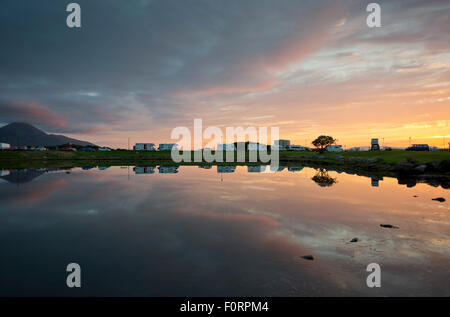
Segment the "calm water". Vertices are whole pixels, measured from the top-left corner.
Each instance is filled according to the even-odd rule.
[[[175,168],[131,167],[90,168],[66,170],[46,170],[3,171],[0,180],[0,296],[79,296],[288,296],[355,295],[450,295],[450,231],[449,190],[422,184],[409,188],[390,178],[379,180],[336,172],[320,173],[310,168],[293,168],[271,173],[264,172],[265,167],[210,168],[186,167]],[[66,288],[66,265],[72,262],[80,263],[82,271],[82,289]],[[381,265],[381,288],[371,289],[366,286],[366,266],[373,261]],[[379,224],[392,224],[400,229],[381,228]],[[448,201],[441,203],[430,199],[443,196]],[[314,261],[302,259],[303,255],[313,255]],[[360,240],[355,243],[348,242],[356,237]]]

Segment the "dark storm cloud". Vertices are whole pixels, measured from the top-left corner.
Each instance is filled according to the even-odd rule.
[[[92,111],[85,108],[101,107],[108,112],[114,111],[116,116],[128,109],[114,103],[78,102],[74,98],[77,92],[91,92],[91,99],[100,98],[104,101],[127,97],[142,102],[141,94],[150,97],[144,98],[145,105],[155,118],[168,118],[180,109],[169,98],[175,94],[188,94],[194,91],[228,92],[269,87],[274,84],[267,68],[285,67],[289,63],[292,53],[300,58],[321,43],[309,39],[310,27],[320,34],[334,19],[330,8],[343,9],[334,1],[297,1],[95,1],[78,1],[82,9],[82,29],[69,29],[65,24],[66,14],[64,1],[21,1],[3,1],[0,16],[0,39],[2,43],[0,54],[0,91],[10,102],[45,103],[50,111],[68,121],[67,128],[73,125],[73,118],[66,113],[79,110],[92,112],[83,124],[94,124],[91,120],[105,123],[102,111]],[[294,45],[304,44],[304,53],[293,45],[291,40],[298,40]],[[21,111],[11,111],[10,118],[19,117]],[[38,119],[36,123],[48,125],[48,123]]]

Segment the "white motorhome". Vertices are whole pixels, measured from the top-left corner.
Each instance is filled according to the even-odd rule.
[[[342,145],[330,145],[326,147],[327,151],[330,152],[342,152],[344,151],[342,147]]]
[[[5,150],[10,149],[10,144],[4,143],[0,143],[0,150]]]
[[[176,144],[159,144],[159,151],[167,151],[178,150],[178,145]]]
[[[136,143],[133,147],[134,150],[137,151],[156,151],[154,143]]]
[[[305,147],[298,145],[289,145],[288,148],[289,151],[305,151],[306,149]]]
[[[248,146],[248,151],[267,151],[267,145],[263,144],[253,143],[249,143]]]

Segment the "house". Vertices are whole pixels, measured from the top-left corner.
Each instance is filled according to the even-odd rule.
[[[342,152],[344,151],[342,147],[342,145],[330,145],[326,147],[327,151],[330,152]]]
[[[133,150],[138,151],[156,151],[154,143],[137,143],[133,146]]]
[[[290,151],[306,151],[306,148],[302,146],[298,145],[289,145],[287,149]]]
[[[159,144],[159,151],[167,151],[178,150],[178,145],[176,144]]]
[[[0,150],[6,150],[10,149],[10,144],[4,143],[0,143]]]
[[[276,140],[274,141],[274,145],[275,149],[282,151],[288,150],[288,148],[290,144],[290,140],[283,140],[279,139],[281,140]]]

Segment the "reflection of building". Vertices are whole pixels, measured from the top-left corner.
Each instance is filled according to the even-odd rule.
[[[303,167],[288,167],[288,171],[293,172],[299,172],[303,170]]]
[[[250,173],[258,173],[265,172],[266,168],[266,166],[247,166],[249,174]]]
[[[6,176],[10,174],[9,170],[0,170],[0,177]]]
[[[133,168],[133,170],[135,173],[136,174],[151,174],[155,173],[155,166],[143,167],[139,167],[137,166]]]
[[[166,173],[178,173],[178,166],[159,166],[158,169],[159,169],[159,173],[165,174]]]
[[[101,170],[105,170],[111,167],[109,166],[98,166],[98,169]]]
[[[248,151],[267,151],[267,145],[263,144],[255,143],[249,143],[248,146]]]
[[[290,144],[290,140],[275,140],[274,142],[274,146],[281,151],[288,150],[288,148]]]
[[[281,166],[271,165],[270,168],[271,171],[274,172],[278,172],[282,171],[286,168],[285,166]]]
[[[199,165],[199,168],[206,169],[211,169],[212,167],[212,165]]]
[[[155,146],[155,144],[151,143],[136,143],[133,147],[134,150],[139,151],[156,151]]]
[[[178,145],[176,144],[159,144],[159,151],[167,151],[178,150]]]
[[[372,187],[378,187],[379,185],[379,181],[382,181],[383,179],[383,177],[372,176],[371,179],[371,183]]]
[[[217,172],[220,173],[234,173],[236,168],[236,166],[217,166]]]

